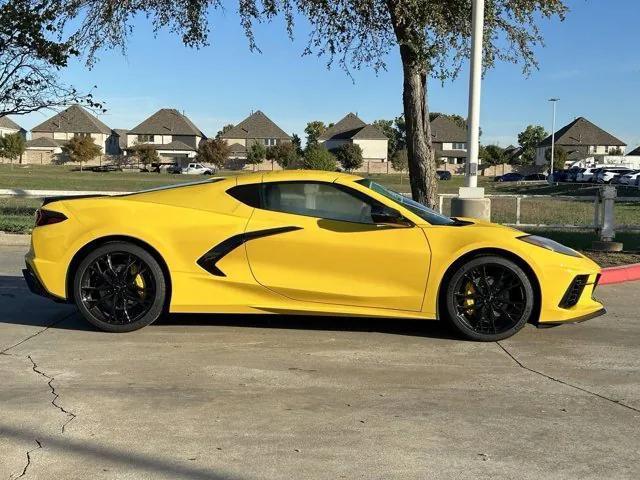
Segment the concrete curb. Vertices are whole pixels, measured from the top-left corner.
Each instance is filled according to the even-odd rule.
[[[600,285],[615,284],[633,281],[640,280],[640,263],[634,264],[615,267],[611,267],[602,269],[602,275],[600,281]]]
[[[17,234],[12,234],[8,233],[0,232],[0,246],[29,246],[31,239],[31,235]]]

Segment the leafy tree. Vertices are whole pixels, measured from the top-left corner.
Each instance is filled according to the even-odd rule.
[[[256,142],[251,145],[247,152],[247,156],[246,163],[253,165],[261,164],[266,157],[266,151],[265,146],[261,143]]]
[[[222,128],[222,129],[217,132],[216,137],[217,138],[221,138],[221,136],[233,128],[234,128],[234,125],[232,124],[225,124]]]
[[[327,130],[327,126],[321,121],[310,121],[305,128],[306,140],[306,144],[307,148],[317,145],[319,137]]]
[[[376,71],[385,68],[385,62],[392,48],[398,48],[402,65],[404,117],[406,124],[410,179],[413,199],[435,207],[437,200],[436,165],[430,130],[427,89],[429,77],[444,81],[457,76],[470,50],[471,22],[471,2],[467,0],[367,0],[356,1],[282,0],[238,0],[238,15],[252,51],[259,51],[254,34],[254,25],[283,16],[286,31],[293,38],[294,22],[302,16],[310,25],[306,54],[327,55],[329,67],[336,61],[345,71],[370,66]],[[142,2],[123,2],[119,0],[71,0],[63,3],[67,11],[62,24],[80,24],[77,37],[86,43],[91,57],[102,46],[124,46],[131,31],[133,18],[149,17],[156,29],[164,28],[181,33],[183,42],[188,46],[197,47],[208,44],[210,10],[222,10],[226,4],[220,0],[192,0],[184,2],[153,0]],[[563,18],[568,10],[563,0],[486,0],[484,38],[484,66],[491,69],[497,61],[521,62],[526,73],[537,66],[533,49],[543,41],[540,29],[540,18]]]
[[[311,170],[316,170],[335,171],[337,167],[337,164],[335,156],[325,148],[316,145],[307,148],[303,158],[303,168]]]
[[[408,167],[408,157],[406,149],[402,149],[397,151],[391,158],[391,162],[394,170],[401,172],[406,171]]]
[[[274,146],[268,147],[266,151],[266,158],[269,160],[275,161],[281,168],[286,169],[294,167],[297,165],[298,159],[296,148],[292,143],[281,143]]]
[[[345,143],[338,148],[333,152],[337,160],[341,165],[344,170],[349,171],[355,170],[363,166],[363,159],[362,150],[359,145],[351,143]]]
[[[542,126],[536,125],[528,125],[525,130],[518,134],[518,141],[522,150],[521,159],[522,164],[530,165],[535,162],[537,146],[549,135]]]
[[[560,146],[556,146],[554,149],[554,160],[553,164],[554,168],[554,171],[563,170],[565,169],[565,164],[568,160],[568,154],[564,148]],[[551,148],[548,148],[545,153],[545,159],[548,165],[550,163],[551,155]]]
[[[64,106],[73,103],[81,103],[100,110],[101,105],[93,100],[92,94],[85,94],[59,80],[57,71],[67,66],[68,60],[79,55],[74,38],[61,39],[63,32],[57,25],[57,19],[62,12],[63,2],[56,0],[1,0],[0,5],[0,117],[12,114],[24,114],[51,107]]]
[[[298,135],[294,133],[292,136],[292,143],[295,148],[297,156],[302,156],[303,153],[301,140],[299,136]]]
[[[496,145],[489,145],[480,147],[480,152],[479,156],[485,164],[492,165],[497,165],[501,164],[506,163],[507,159],[505,152],[505,149]]]
[[[158,163],[160,160],[158,153],[152,145],[143,143],[136,145],[130,149],[131,154],[137,159],[138,163],[146,167],[154,163]]]
[[[229,146],[226,141],[218,137],[214,139],[208,139],[200,142],[196,156],[197,161],[204,163],[212,164],[219,168],[223,168],[231,152],[230,144]]]
[[[22,134],[17,132],[12,134],[7,134],[0,138],[0,156],[10,159],[11,164],[15,160],[21,157],[26,149],[26,142]]]
[[[83,164],[92,160],[101,154],[101,150],[99,146],[95,144],[93,139],[89,136],[75,136],[65,144],[62,148],[63,153],[66,155],[68,161],[76,163],[80,163],[80,169],[82,172]]]

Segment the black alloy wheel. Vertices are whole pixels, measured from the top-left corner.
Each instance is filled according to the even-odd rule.
[[[449,323],[460,333],[468,339],[484,341],[494,341],[510,337],[522,328],[531,318],[534,308],[534,291],[530,280],[522,268],[513,262],[502,257],[494,256],[482,256],[465,263],[449,280],[446,292],[446,306]]]
[[[79,310],[88,321],[102,330],[113,332],[127,332],[141,328],[155,321],[163,313],[166,294],[166,285],[163,273],[157,261],[145,250],[135,245],[125,242],[111,242],[100,247],[85,257],[79,265],[74,278],[74,299]]]

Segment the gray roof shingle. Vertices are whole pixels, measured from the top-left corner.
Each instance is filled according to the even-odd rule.
[[[221,135],[221,138],[232,139],[245,139],[249,138],[260,139],[266,138],[287,139],[292,139],[289,135],[270,119],[262,112],[258,110],[245,119],[237,125]]]
[[[640,146],[638,146],[638,147],[627,154],[629,156],[640,156]]]
[[[2,116],[4,117],[0,117],[0,128],[9,129],[20,131],[24,130],[24,129],[11,119],[7,116]]]
[[[131,134],[164,135],[183,135],[188,136],[192,135],[206,138],[202,131],[188,118],[175,109],[161,109],[152,115],[127,133]]]
[[[32,132],[46,132],[50,133],[54,132],[77,133],[94,133],[111,134],[111,129],[101,121],[78,104],[71,106],[50,118],[37,126],[32,128]]]
[[[345,117],[329,128],[318,138],[320,141],[333,140],[355,139],[366,140],[386,140],[388,139],[379,128],[371,124],[366,123],[353,113],[348,113]]]
[[[41,137],[39,138],[33,139],[26,142],[26,148],[57,148],[62,146],[61,143],[53,139],[45,137]]]
[[[430,122],[432,138],[432,142],[437,143],[463,143],[467,142],[467,130],[459,125],[449,117],[444,115],[439,115]]]
[[[555,145],[566,146],[627,146],[624,142],[605,131],[583,117],[579,117],[559,130],[555,134]],[[539,144],[539,147],[544,147],[551,146],[551,134]]]
[[[127,146],[127,136],[128,130],[126,129],[113,129],[113,134],[117,136],[118,138],[118,145],[120,149],[121,150],[125,150]]]
[[[134,150],[138,146],[143,145],[152,147],[155,150],[178,151],[195,151],[196,149],[180,141],[175,140],[171,142],[166,144],[159,144],[147,143],[141,144],[125,148],[128,150]]]

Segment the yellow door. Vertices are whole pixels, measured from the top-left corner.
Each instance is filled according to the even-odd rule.
[[[421,309],[430,262],[430,251],[422,229],[410,226],[377,224],[372,220],[371,210],[378,202],[348,188],[331,183],[309,182],[275,182],[265,185],[262,208],[256,208],[247,226],[246,234],[257,233],[245,244],[251,269],[257,281],[264,286],[291,299],[304,301],[367,307],[417,311]]]

